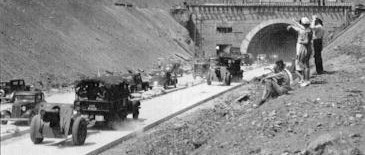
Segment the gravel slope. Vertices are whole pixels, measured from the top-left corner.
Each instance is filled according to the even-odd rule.
[[[12,78],[24,78],[29,82],[43,80],[46,84],[48,79],[57,83],[68,82],[82,75],[97,75],[98,68],[102,74],[105,70],[112,71],[124,71],[128,68],[140,68],[147,69],[152,67],[159,57],[166,58],[178,54],[184,57],[189,57],[191,53],[187,52],[175,42],[179,42],[188,49],[193,49],[191,45],[186,43],[189,39],[187,30],[173,19],[169,13],[169,7],[175,3],[158,0],[139,0],[138,2],[145,4],[155,4],[145,8],[128,8],[114,5],[114,0],[0,0],[0,7],[0,75],[2,81]],[[154,8],[158,4],[162,8]]]
[[[174,119],[163,124],[151,131],[141,134],[138,138],[127,141],[103,153],[104,154],[220,154],[281,154],[285,155],[294,154],[324,155],[335,154],[360,155],[365,153],[365,60],[364,27],[365,18],[355,25],[324,50],[325,69],[330,72],[329,74],[313,76],[311,85],[304,88],[296,88],[288,94],[269,101],[257,109],[253,109],[252,105],[260,94],[261,86],[254,83],[249,84],[242,88],[207,104],[203,107]],[[235,102],[235,98],[245,93],[249,89],[250,99],[242,102]]]

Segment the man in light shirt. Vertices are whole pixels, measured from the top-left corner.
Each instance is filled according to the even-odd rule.
[[[313,32],[313,42],[314,54],[316,69],[317,74],[322,74],[324,73],[322,61],[322,54],[321,54],[323,47],[323,39],[324,33],[323,24],[322,20],[318,18],[315,16],[312,17],[311,28]]]

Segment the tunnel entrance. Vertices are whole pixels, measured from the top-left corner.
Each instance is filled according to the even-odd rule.
[[[269,62],[274,62],[275,60],[282,59],[285,61],[290,62],[295,57],[296,51],[296,47],[297,33],[293,30],[288,31],[286,26],[289,26],[290,22],[274,21],[263,23],[253,29],[246,37],[241,46],[244,51],[241,50],[241,53],[251,53],[256,60],[259,54],[264,54]]]

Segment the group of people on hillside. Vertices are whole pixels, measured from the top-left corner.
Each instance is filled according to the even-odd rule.
[[[294,20],[294,24],[287,27],[288,30],[294,29],[298,33],[298,37],[296,45],[296,57],[293,66],[294,70],[292,71],[300,77],[299,85],[303,87],[310,85],[310,67],[309,63],[312,52],[314,49],[314,56],[317,75],[326,73],[323,69],[322,58],[323,39],[324,33],[323,24],[322,20],[315,16],[313,16],[311,21],[306,17],[301,18],[299,22]],[[263,78],[262,80],[265,85],[264,92],[259,102],[256,106],[262,105],[268,98],[282,95],[288,92],[291,88],[291,83],[292,79],[291,72],[285,68],[286,66],[282,59],[275,62],[274,73]]]

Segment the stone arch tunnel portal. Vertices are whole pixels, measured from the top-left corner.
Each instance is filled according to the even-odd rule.
[[[297,34],[294,30],[287,30],[287,28],[291,23],[291,21],[285,20],[272,20],[261,23],[250,31],[246,36],[241,45],[241,53],[247,53],[252,54],[255,60],[259,54],[265,54],[267,59],[272,62],[279,59],[282,59],[287,62],[291,62],[294,57],[295,59]]]

